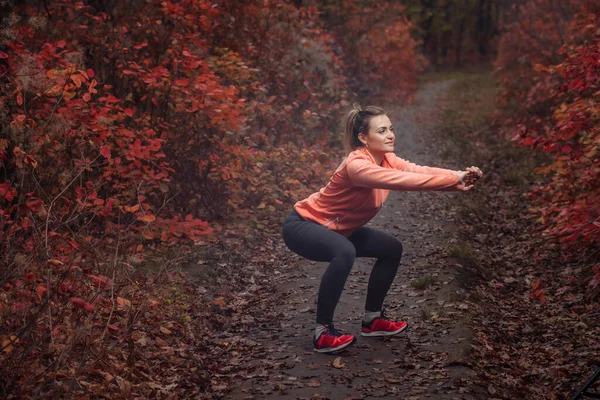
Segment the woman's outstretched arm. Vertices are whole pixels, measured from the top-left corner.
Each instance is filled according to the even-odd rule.
[[[410,162],[399,157],[392,153],[386,154],[386,158],[392,167],[398,170],[416,173],[420,174],[437,175],[452,175],[457,176],[461,171],[452,170],[448,169],[425,166],[421,166]]]
[[[356,158],[348,162],[347,167],[348,175],[353,184],[360,187],[364,187],[404,191],[446,190],[463,190],[460,181],[459,174],[430,174],[410,172],[401,170],[382,167],[375,164],[370,160],[365,158]]]

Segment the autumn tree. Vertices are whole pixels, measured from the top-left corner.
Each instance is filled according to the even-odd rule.
[[[305,1],[304,4],[312,4],[318,7],[322,14],[322,18],[333,33],[342,50],[341,55],[348,67],[352,85],[364,95],[376,96],[381,94],[381,88],[386,88],[387,96],[395,96],[399,100],[410,98],[416,89],[417,79],[427,63],[418,50],[418,42],[413,36],[414,25],[407,18],[406,7],[394,1],[369,1],[330,0],[326,1]]]

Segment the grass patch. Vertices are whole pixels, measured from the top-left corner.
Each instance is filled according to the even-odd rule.
[[[453,257],[458,258],[462,260],[477,262],[476,256],[471,246],[466,243],[460,243],[449,248],[450,253]]]
[[[425,275],[415,280],[410,283],[412,287],[418,290],[423,290],[435,284],[437,280],[435,276],[429,275]]]
[[[466,210],[471,213],[475,213],[486,210],[485,209],[485,205],[486,206],[485,202],[482,198],[478,197],[473,197],[467,199],[462,203]]]
[[[461,324],[466,325],[471,325],[475,319],[476,316],[478,316],[474,313],[471,312],[469,313],[460,314],[457,319]]]
[[[509,171],[509,172],[505,174],[505,180],[508,184],[515,185],[517,186],[522,184],[523,182],[523,172],[517,169],[514,169]]]

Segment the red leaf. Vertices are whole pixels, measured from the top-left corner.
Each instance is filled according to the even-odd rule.
[[[11,201],[14,199],[13,190],[10,183],[9,182],[5,182],[5,183],[0,184],[0,197],[2,197],[3,196],[6,200]]]
[[[24,275],[24,281],[28,283],[32,283],[35,279],[34,273],[32,272],[30,272]]]
[[[112,279],[105,276],[99,275],[88,275],[89,278],[96,284],[101,287],[105,288],[109,288],[113,284]]]
[[[105,146],[107,145],[103,146],[102,146],[100,150],[100,154],[106,158],[107,159],[111,159],[111,154],[109,146]]]
[[[86,303],[84,299],[80,298],[73,297],[69,298],[69,302],[70,302],[76,307],[80,308],[84,308]]]
[[[26,202],[26,207],[35,212],[36,211],[41,207],[42,207],[43,203],[42,200],[38,199],[35,200]]]

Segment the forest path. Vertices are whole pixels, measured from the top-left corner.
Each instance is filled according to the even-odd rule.
[[[382,209],[368,225],[394,234],[404,245],[404,254],[398,273],[386,300],[386,312],[391,318],[406,319],[410,327],[403,333],[391,338],[366,338],[358,336],[358,342],[336,355],[317,354],[312,349],[317,289],[327,264],[310,262],[302,259],[292,265],[282,265],[273,273],[279,294],[273,317],[281,325],[248,333],[245,339],[255,344],[253,360],[240,355],[245,372],[233,379],[227,398],[246,399],[280,398],[285,399],[473,399],[486,398],[481,387],[475,384],[475,374],[470,367],[468,356],[473,333],[469,328],[470,311],[460,277],[448,253],[448,246],[453,242],[453,221],[455,214],[450,200],[452,196],[468,196],[468,193],[426,192],[392,192]],[[436,146],[441,106],[440,97],[447,92],[452,82],[445,80],[422,85],[413,104],[405,107],[384,104],[396,130],[396,154],[416,164],[461,169],[467,166],[444,164],[437,154]],[[374,259],[357,259],[337,308],[334,320],[337,328],[348,333],[359,334],[369,275]]]

